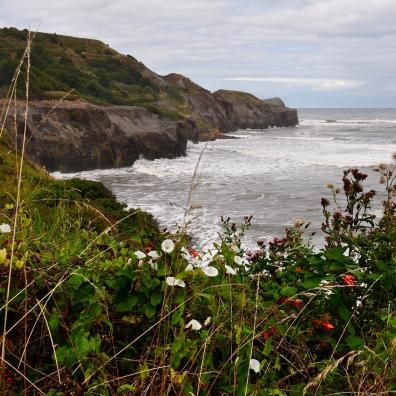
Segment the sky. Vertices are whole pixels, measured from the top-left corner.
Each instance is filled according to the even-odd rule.
[[[36,29],[47,32],[100,39],[121,53],[133,55],[151,69],[161,75],[176,72],[184,75],[211,91],[222,88],[248,91],[261,98],[280,97],[291,107],[396,107],[396,0],[0,0],[0,26]]]

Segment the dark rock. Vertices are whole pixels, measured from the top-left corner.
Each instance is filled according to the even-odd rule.
[[[154,114],[143,108],[128,106],[109,106],[103,107],[81,102],[69,102],[65,101],[59,104],[49,101],[31,102],[27,126],[28,142],[26,152],[30,158],[50,171],[58,170],[67,171],[78,171],[92,169],[131,166],[141,155],[149,159],[164,157],[171,158],[185,154],[188,139],[196,133],[195,124],[191,121],[173,121]],[[20,104],[17,110],[18,138],[18,147],[20,147],[23,134],[23,116],[24,112],[23,103]],[[7,124],[8,130],[12,130],[12,117],[10,114]]]

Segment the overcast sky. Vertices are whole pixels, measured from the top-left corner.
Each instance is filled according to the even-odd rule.
[[[119,51],[133,55],[159,74],[174,72],[184,74],[207,89],[214,90],[221,88],[248,91],[262,98],[281,96],[289,106],[304,107],[396,107],[396,0],[1,0],[0,26],[28,27],[48,32],[100,39]]]

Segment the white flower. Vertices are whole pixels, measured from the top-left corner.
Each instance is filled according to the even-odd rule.
[[[9,224],[3,223],[0,226],[0,232],[3,233],[7,233],[11,232],[11,228]]]
[[[191,259],[191,255],[190,254],[186,248],[183,247],[180,249],[182,257],[186,260],[189,261]]]
[[[148,253],[148,257],[149,256],[154,260],[159,258],[161,256],[156,252],[158,251],[151,251]]]
[[[167,239],[163,241],[161,245],[161,248],[164,252],[169,254],[173,252],[175,246],[173,241],[169,239]]]
[[[240,265],[242,265],[243,261],[243,259],[239,256],[235,256],[234,259],[235,264]]]
[[[190,272],[194,270],[194,268],[192,264],[188,264],[186,268],[185,267],[185,272]]]
[[[362,283],[361,282],[360,287],[367,288],[368,284],[367,286],[367,283]]]
[[[197,320],[193,319],[185,326],[185,329],[189,329],[197,331],[201,329],[202,327],[202,326]]]
[[[356,299],[356,308],[358,308],[362,306],[362,301],[358,299],[357,301]]]
[[[209,277],[214,277],[218,275],[218,269],[212,266],[204,266],[206,267],[202,267],[201,269],[204,274]]]
[[[319,291],[321,291],[327,299],[329,297],[334,293],[331,286],[328,285],[331,285],[331,281],[326,280],[322,280],[319,285],[323,288]]]
[[[156,271],[158,270],[158,263],[157,263],[152,260],[150,260],[149,263],[152,269]]]
[[[243,265],[245,266],[249,264],[248,260],[246,260],[246,259],[239,256],[235,256],[234,259],[235,264],[240,265],[240,266]]]
[[[140,260],[144,259],[146,256],[146,254],[144,252],[140,251],[135,251],[134,253],[136,257]]]
[[[209,318],[208,316],[204,322],[204,326],[208,326],[211,322],[211,318],[209,315]]]
[[[231,267],[227,265],[225,265],[226,271],[226,273],[232,275],[236,275],[236,270]]]
[[[256,373],[259,373],[260,369],[260,363],[259,361],[255,359],[251,359],[249,363],[249,369],[250,369]]]
[[[170,286],[178,286],[184,288],[185,286],[185,282],[182,280],[172,277],[167,277],[166,279],[166,283]]]
[[[202,259],[201,259],[203,263],[205,263],[209,264],[213,259],[213,254],[212,256],[211,252],[207,252],[206,254],[202,256]]]

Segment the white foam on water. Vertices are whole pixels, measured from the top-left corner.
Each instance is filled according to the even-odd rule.
[[[90,171],[67,174],[56,172],[52,175],[58,178],[78,177],[102,181],[113,191],[118,198],[130,207],[139,207],[152,213],[163,226],[174,230],[181,225],[192,179],[200,154],[204,151],[198,171],[200,178],[189,204],[196,203],[203,207],[192,212],[188,229],[194,236],[198,244],[206,245],[211,243],[221,229],[220,216],[231,216],[234,220],[241,221],[245,215],[254,214],[250,243],[262,236],[280,235],[297,218],[306,218],[313,221],[313,229],[319,229],[321,220],[320,198],[329,192],[323,186],[329,181],[337,183],[345,167],[364,167],[366,171],[381,162],[390,162],[392,153],[396,151],[396,119],[376,119],[375,113],[369,120],[364,120],[364,112],[353,120],[346,120],[336,114],[324,115],[318,111],[309,119],[305,118],[297,128],[282,128],[263,130],[240,130],[231,134],[241,139],[219,140],[207,143],[192,144],[188,142],[187,156],[173,159],[158,159],[153,161],[139,159],[132,167],[117,169]],[[376,174],[371,174],[367,184],[369,188],[375,187]],[[333,118],[336,122],[325,122]]]

